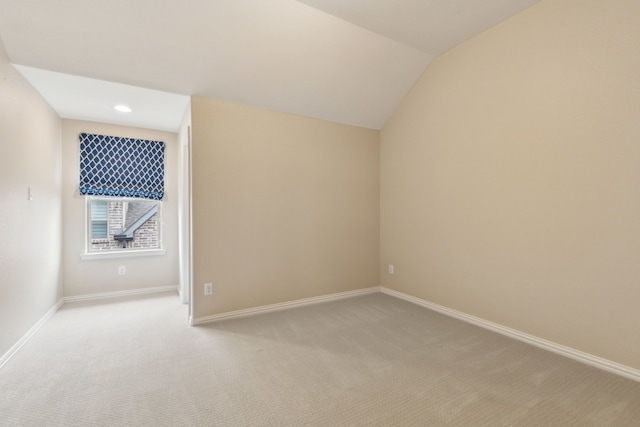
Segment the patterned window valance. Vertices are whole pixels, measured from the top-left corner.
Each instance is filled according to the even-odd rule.
[[[145,198],[145,199],[162,200],[164,193],[164,142],[82,133],[79,137],[80,143],[80,194],[87,195]]]

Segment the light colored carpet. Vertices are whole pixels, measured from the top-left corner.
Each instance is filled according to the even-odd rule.
[[[435,426],[640,426],[640,383],[616,376],[447,317],[387,295],[375,294],[195,327],[188,327],[186,309],[172,293],[90,302],[68,303],[0,371],[0,425],[45,426]]]

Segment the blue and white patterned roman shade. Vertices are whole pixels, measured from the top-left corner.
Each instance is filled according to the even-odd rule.
[[[79,137],[80,143],[80,194],[87,195],[142,198],[156,200],[162,200],[164,193],[164,154],[165,146],[164,142],[82,133]]]

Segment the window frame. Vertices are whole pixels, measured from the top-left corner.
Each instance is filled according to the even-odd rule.
[[[84,196],[85,210],[84,217],[85,215],[84,246],[85,250],[81,257],[82,260],[116,258],[123,258],[145,256],[153,256],[164,255],[163,228],[163,204],[161,200],[156,200],[137,198],[95,196]],[[124,248],[92,249],[92,245],[96,239],[92,239],[92,230],[91,203],[95,201],[116,202],[144,202],[153,203],[158,206],[157,217],[158,231],[158,247],[154,248]],[[126,207],[123,210],[123,224],[126,214]],[[107,237],[104,241],[109,241],[109,230],[107,227]],[[107,225],[109,222],[109,216],[107,211]]]

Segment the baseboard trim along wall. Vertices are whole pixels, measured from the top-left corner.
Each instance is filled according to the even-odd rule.
[[[156,287],[119,291],[64,297],[57,302],[23,337],[0,358],[0,368],[14,356],[22,346],[26,344],[31,338],[42,326],[46,321],[50,318],[67,302],[84,301],[118,297],[122,296],[143,294],[173,291],[177,291],[179,286],[164,286],[162,287]]]
[[[394,290],[383,287],[379,287],[381,292],[416,304],[443,314],[475,325],[526,343],[555,353],[606,371],[640,382],[640,370],[636,369],[562,345],[492,322],[470,315]]]
[[[124,296],[144,294],[174,291],[178,291],[178,285],[170,285],[172,286],[153,287],[128,290],[107,292],[64,297],[64,303],[71,302],[94,300]]]
[[[190,318],[188,322],[193,326],[234,318],[255,315],[308,305],[337,300],[351,297],[379,292],[381,287],[377,286],[353,291],[349,291],[296,300],[234,311],[197,318]]]
[[[249,316],[309,305],[379,292],[416,304],[456,319],[464,321],[500,334],[581,362],[600,369],[640,382],[640,370],[633,368],[565,346],[480,318],[433,303],[404,293],[381,286],[319,296],[246,309],[197,318],[190,318],[189,322],[193,326],[234,318]],[[42,326],[54,314],[67,302],[94,300],[124,296],[173,291],[178,292],[178,286],[157,287],[65,297],[57,302],[25,335],[0,358],[0,368],[10,360],[19,350]]]
[[[45,314],[29,331],[0,358],[0,369],[19,351],[21,347],[25,345],[31,338],[44,324],[50,318],[55,314],[64,303],[64,299],[60,299],[55,305],[48,310]]]

